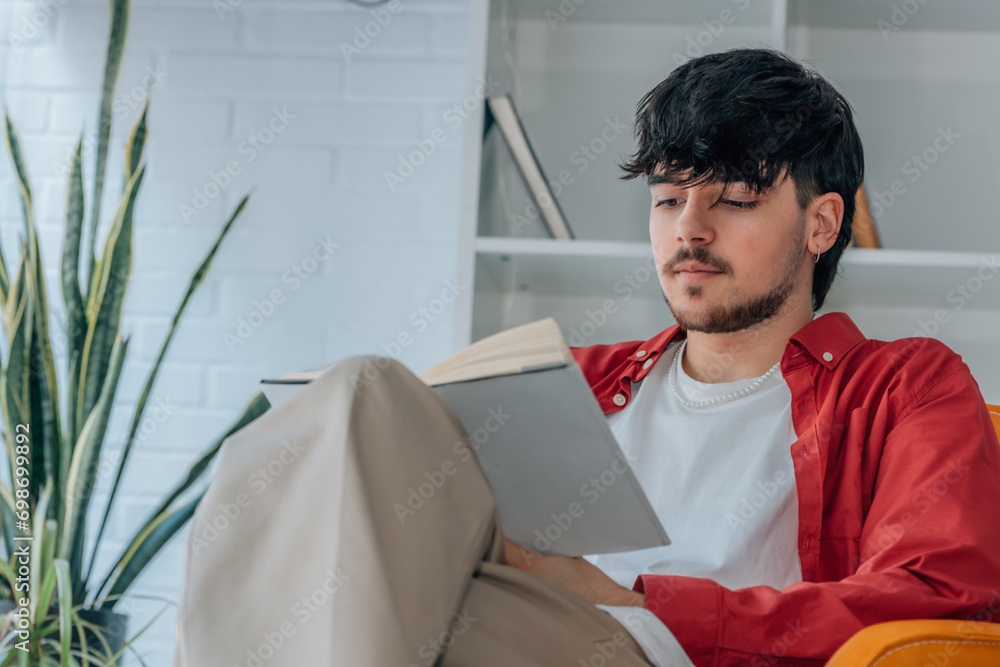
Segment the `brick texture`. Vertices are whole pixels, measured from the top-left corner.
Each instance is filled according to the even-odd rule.
[[[417,343],[398,351],[399,359],[418,372],[436,362],[450,346],[451,312],[423,324],[414,315],[454,277],[462,132],[452,132],[402,185],[390,191],[385,176],[440,124],[441,110],[464,98],[468,0],[399,0],[390,20],[342,0],[227,0],[217,3],[182,0],[136,0],[114,107],[114,121],[99,238],[102,242],[121,191],[123,143],[147,96],[150,101],[147,172],[137,206],[132,283],[127,294],[123,330],[131,343],[101,465],[91,521],[98,521],[132,418],[132,410],[189,280],[235,204],[250,191],[250,204],[221,248],[208,279],[189,306],[155,386],[95,568],[102,577],[141,524],[204,449],[238,418],[261,377],[326,365],[349,354],[386,353],[400,332],[413,333]],[[65,319],[58,278],[68,157],[83,131],[87,187],[93,178],[93,141],[108,19],[105,0],[14,0],[0,4],[0,91],[22,136],[36,203],[52,311],[53,340],[59,364],[65,364]],[[135,598],[121,603],[134,633],[166,606],[165,612],[134,645],[149,667],[170,667],[174,641],[175,608],[153,600]],[[132,592],[177,599],[183,566],[183,541],[178,535],[153,563]],[[21,223],[7,150],[0,153],[0,243],[10,271],[16,264]]]

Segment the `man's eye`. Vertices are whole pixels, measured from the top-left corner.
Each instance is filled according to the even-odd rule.
[[[746,202],[735,200],[722,200],[727,204],[732,206],[735,208],[746,210],[754,208],[758,205],[758,201],[750,201]]]
[[[756,207],[760,203],[756,201],[722,200],[720,200],[724,203],[735,208],[742,210],[748,210]],[[679,198],[666,198],[657,201],[653,207],[659,207],[663,206],[668,209],[676,208],[678,201],[683,201]]]

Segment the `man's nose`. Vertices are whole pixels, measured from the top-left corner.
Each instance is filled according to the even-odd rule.
[[[692,244],[703,244],[711,242],[714,238],[714,230],[711,223],[711,214],[706,208],[707,204],[700,201],[689,200],[677,220],[675,231],[677,241]]]

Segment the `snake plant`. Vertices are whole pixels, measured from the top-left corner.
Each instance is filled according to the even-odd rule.
[[[158,371],[188,302],[205,279],[221,243],[247,203],[247,196],[238,203],[190,281],[133,411],[130,428],[98,526],[87,523],[103,445],[129,341],[121,332],[122,309],[132,270],[134,207],[146,172],[141,160],[147,135],[146,107],[125,142],[123,191],[99,255],[95,241],[99,225],[114,93],[124,50],[130,7],[130,0],[109,0],[111,23],[98,119],[92,192],[84,193],[81,136],[68,169],[64,234],[60,270],[60,286],[66,314],[65,374],[58,376],[50,332],[49,298],[34,218],[33,198],[25,157],[13,122],[4,108],[3,132],[13,165],[23,220],[18,269],[11,275],[0,251],[0,319],[6,344],[0,360],[0,406],[3,447],[8,468],[0,477],[0,600],[12,600],[26,619],[19,625],[0,616],[0,666],[112,664],[124,648],[113,655],[105,642],[103,654],[87,648],[84,630],[97,628],[81,616],[81,610],[111,611],[155,555],[189,520],[202,496],[194,486],[210,466],[224,439],[270,408],[262,394],[255,395],[229,430],[212,442],[186,475],[152,512],[106,572],[94,572],[95,558]],[[90,197],[89,248],[82,245],[86,198]],[[97,530],[89,556],[84,552],[89,529]]]

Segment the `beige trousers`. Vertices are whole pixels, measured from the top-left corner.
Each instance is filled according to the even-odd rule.
[[[641,648],[619,622],[577,594],[504,563],[502,530],[491,489],[471,448],[469,436],[451,409],[404,365],[388,357],[365,355],[342,359],[290,401],[270,411],[223,442],[215,475],[194,515],[186,537],[186,558],[178,614],[174,667],[500,667],[553,667],[650,666]]]

